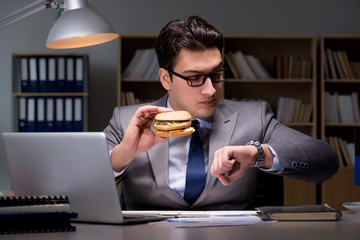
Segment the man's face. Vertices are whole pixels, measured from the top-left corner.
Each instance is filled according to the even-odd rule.
[[[209,77],[206,80],[204,84],[200,86],[192,87],[187,84],[187,81],[173,74],[171,82],[169,77],[165,84],[163,79],[162,82],[163,86],[168,90],[170,105],[176,110],[187,110],[193,117],[200,118],[208,117],[214,114],[220,98],[222,90],[222,82],[218,83],[212,83]],[[190,76],[200,74],[208,74],[216,70],[222,70],[222,61],[220,52],[217,48],[213,48],[202,51],[197,51],[181,50],[180,52],[178,61],[172,71],[184,76]]]

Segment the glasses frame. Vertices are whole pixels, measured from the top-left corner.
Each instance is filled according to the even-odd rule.
[[[223,69],[213,71],[208,74],[203,73],[199,74],[195,74],[190,76],[184,76],[169,69],[167,71],[172,74],[173,74],[178,77],[182,79],[187,81],[188,86],[192,87],[196,87],[204,85],[205,81],[206,83],[207,78],[211,78],[210,79],[213,84],[216,83],[224,82],[225,80],[225,74],[228,69],[226,68],[221,68]],[[203,75],[202,83],[200,84],[195,85],[191,85],[190,82],[192,80],[188,80],[192,77],[197,76],[199,75]],[[212,77],[215,73],[219,73],[217,72],[222,72],[224,73],[224,77],[222,80],[218,81],[214,81],[213,82]]]

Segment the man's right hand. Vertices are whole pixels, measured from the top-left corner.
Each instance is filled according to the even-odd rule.
[[[150,149],[156,144],[162,141],[166,140],[166,138],[162,138],[153,133],[151,126],[154,120],[155,114],[162,112],[169,112],[173,110],[163,107],[148,105],[138,108],[130,121],[123,138],[122,142],[113,149],[111,153],[111,158],[113,169],[117,172],[122,171],[137,155]]]

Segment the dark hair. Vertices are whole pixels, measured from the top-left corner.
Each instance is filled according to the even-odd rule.
[[[217,47],[222,54],[223,42],[223,35],[213,26],[203,19],[197,16],[189,16],[172,21],[165,25],[160,32],[155,44],[155,48],[160,68],[161,67],[172,71],[175,65],[181,50],[186,49],[192,51],[205,50],[210,48]]]

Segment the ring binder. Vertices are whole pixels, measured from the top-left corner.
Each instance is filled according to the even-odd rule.
[[[78,217],[78,214],[74,212],[70,212],[70,205],[68,196],[46,195],[48,196],[22,196],[0,197],[0,234],[29,233],[49,232],[70,231],[75,231],[75,227],[70,224],[70,219]]]

